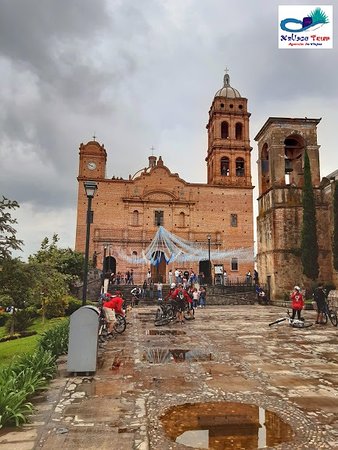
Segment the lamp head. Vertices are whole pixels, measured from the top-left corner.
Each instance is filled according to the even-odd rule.
[[[93,198],[96,190],[97,190],[97,183],[93,181],[85,181],[84,184],[85,191],[88,198]]]

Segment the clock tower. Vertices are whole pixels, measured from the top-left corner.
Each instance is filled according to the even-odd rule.
[[[107,154],[103,144],[101,146],[97,141],[93,140],[94,141],[90,141],[86,144],[81,143],[79,150],[79,170],[78,179],[104,179],[106,172],[106,166]]]

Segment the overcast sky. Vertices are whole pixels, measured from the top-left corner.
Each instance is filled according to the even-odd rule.
[[[318,128],[318,141],[321,146],[321,176],[338,169],[337,130],[338,84],[337,79],[338,50],[278,50],[278,4],[312,4],[308,1],[242,0],[96,0],[1,0],[0,29],[0,123],[0,149],[1,163],[0,194],[19,202],[21,208],[16,212],[18,236],[25,243],[23,259],[38,249],[43,238],[58,233],[61,246],[73,248],[75,239],[78,155],[79,144],[92,139],[94,132],[99,143],[104,143],[108,156],[107,176],[127,177],[146,165],[153,145],[155,155],[161,155],[166,166],[189,182],[205,182],[207,141],[206,126],[210,106],[215,93],[223,86],[224,68],[229,68],[230,84],[248,99],[248,107],[251,114],[251,133],[253,181],[257,186],[256,175],[257,146],[253,138],[269,116],[323,118]],[[334,36],[336,36],[337,13],[334,8]],[[312,5],[329,4],[326,0]]]

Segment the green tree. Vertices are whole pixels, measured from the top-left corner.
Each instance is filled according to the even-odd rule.
[[[307,153],[305,150],[304,159],[304,184],[302,192],[303,220],[301,242],[301,258],[303,269],[303,274],[312,280],[317,280],[319,272],[318,255],[318,242],[317,238],[316,215],[315,199],[314,195],[311,175],[311,171],[309,158]]]
[[[59,236],[55,233],[51,240],[44,238],[38,251],[29,257],[29,264],[34,275],[33,276],[35,283],[29,294],[30,298],[41,308],[41,312],[43,319],[64,315],[66,307],[68,306],[69,292],[73,284],[82,277],[83,269],[83,255],[68,248],[64,249],[58,247]]]
[[[40,263],[47,263],[61,273],[65,275],[67,281],[70,288],[75,281],[82,280],[83,275],[84,257],[82,253],[76,252],[69,248],[59,248],[57,245],[59,238],[57,234],[54,234],[51,241],[46,237],[42,241],[39,251],[35,254],[29,257],[29,261],[34,261]]]
[[[17,239],[16,234],[16,229],[12,226],[17,223],[16,219],[12,218],[10,212],[7,210],[13,210],[19,207],[19,205],[16,201],[12,201],[3,196],[0,202],[0,262],[7,258],[11,257],[12,251],[15,250],[21,250],[21,246],[24,245],[22,241]]]
[[[338,181],[335,181],[335,186],[334,190],[333,203],[334,225],[333,234],[333,261],[334,269],[338,271]]]
[[[13,313],[10,332],[12,335],[15,331],[15,318],[17,310],[25,308],[29,303],[28,292],[34,282],[32,278],[31,273],[27,264],[16,258],[17,259],[6,258],[2,263],[2,269],[0,272],[0,304],[4,306],[9,306],[13,307]]]
[[[41,263],[34,261],[29,261],[30,270],[34,283],[29,290],[28,294],[29,302],[34,303],[36,307],[40,309],[43,321],[47,318],[63,316],[68,305],[67,299],[68,291],[67,277],[47,262]]]

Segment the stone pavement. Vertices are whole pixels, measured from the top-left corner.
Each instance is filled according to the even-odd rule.
[[[61,449],[167,450],[189,448],[168,439],[160,418],[170,407],[190,403],[204,403],[225,401],[253,404],[277,414],[284,422],[292,427],[294,435],[292,442],[279,444],[278,449],[338,449],[338,356],[337,343],[338,327],[315,325],[306,329],[294,329],[284,323],[270,328],[268,323],[284,315],[285,310],[277,307],[255,305],[250,307],[240,306],[209,307],[196,310],[196,319],[183,324],[173,324],[163,327],[155,327],[153,322],[155,307],[136,307],[128,315],[129,324],[124,334],[107,342],[100,353],[99,366],[94,376],[67,377],[64,364],[60,366],[60,376],[53,381],[46,395],[37,400],[37,413],[21,431],[0,430],[0,450]],[[314,321],[315,312],[304,311],[305,318]],[[247,448],[234,446],[217,448]]]

